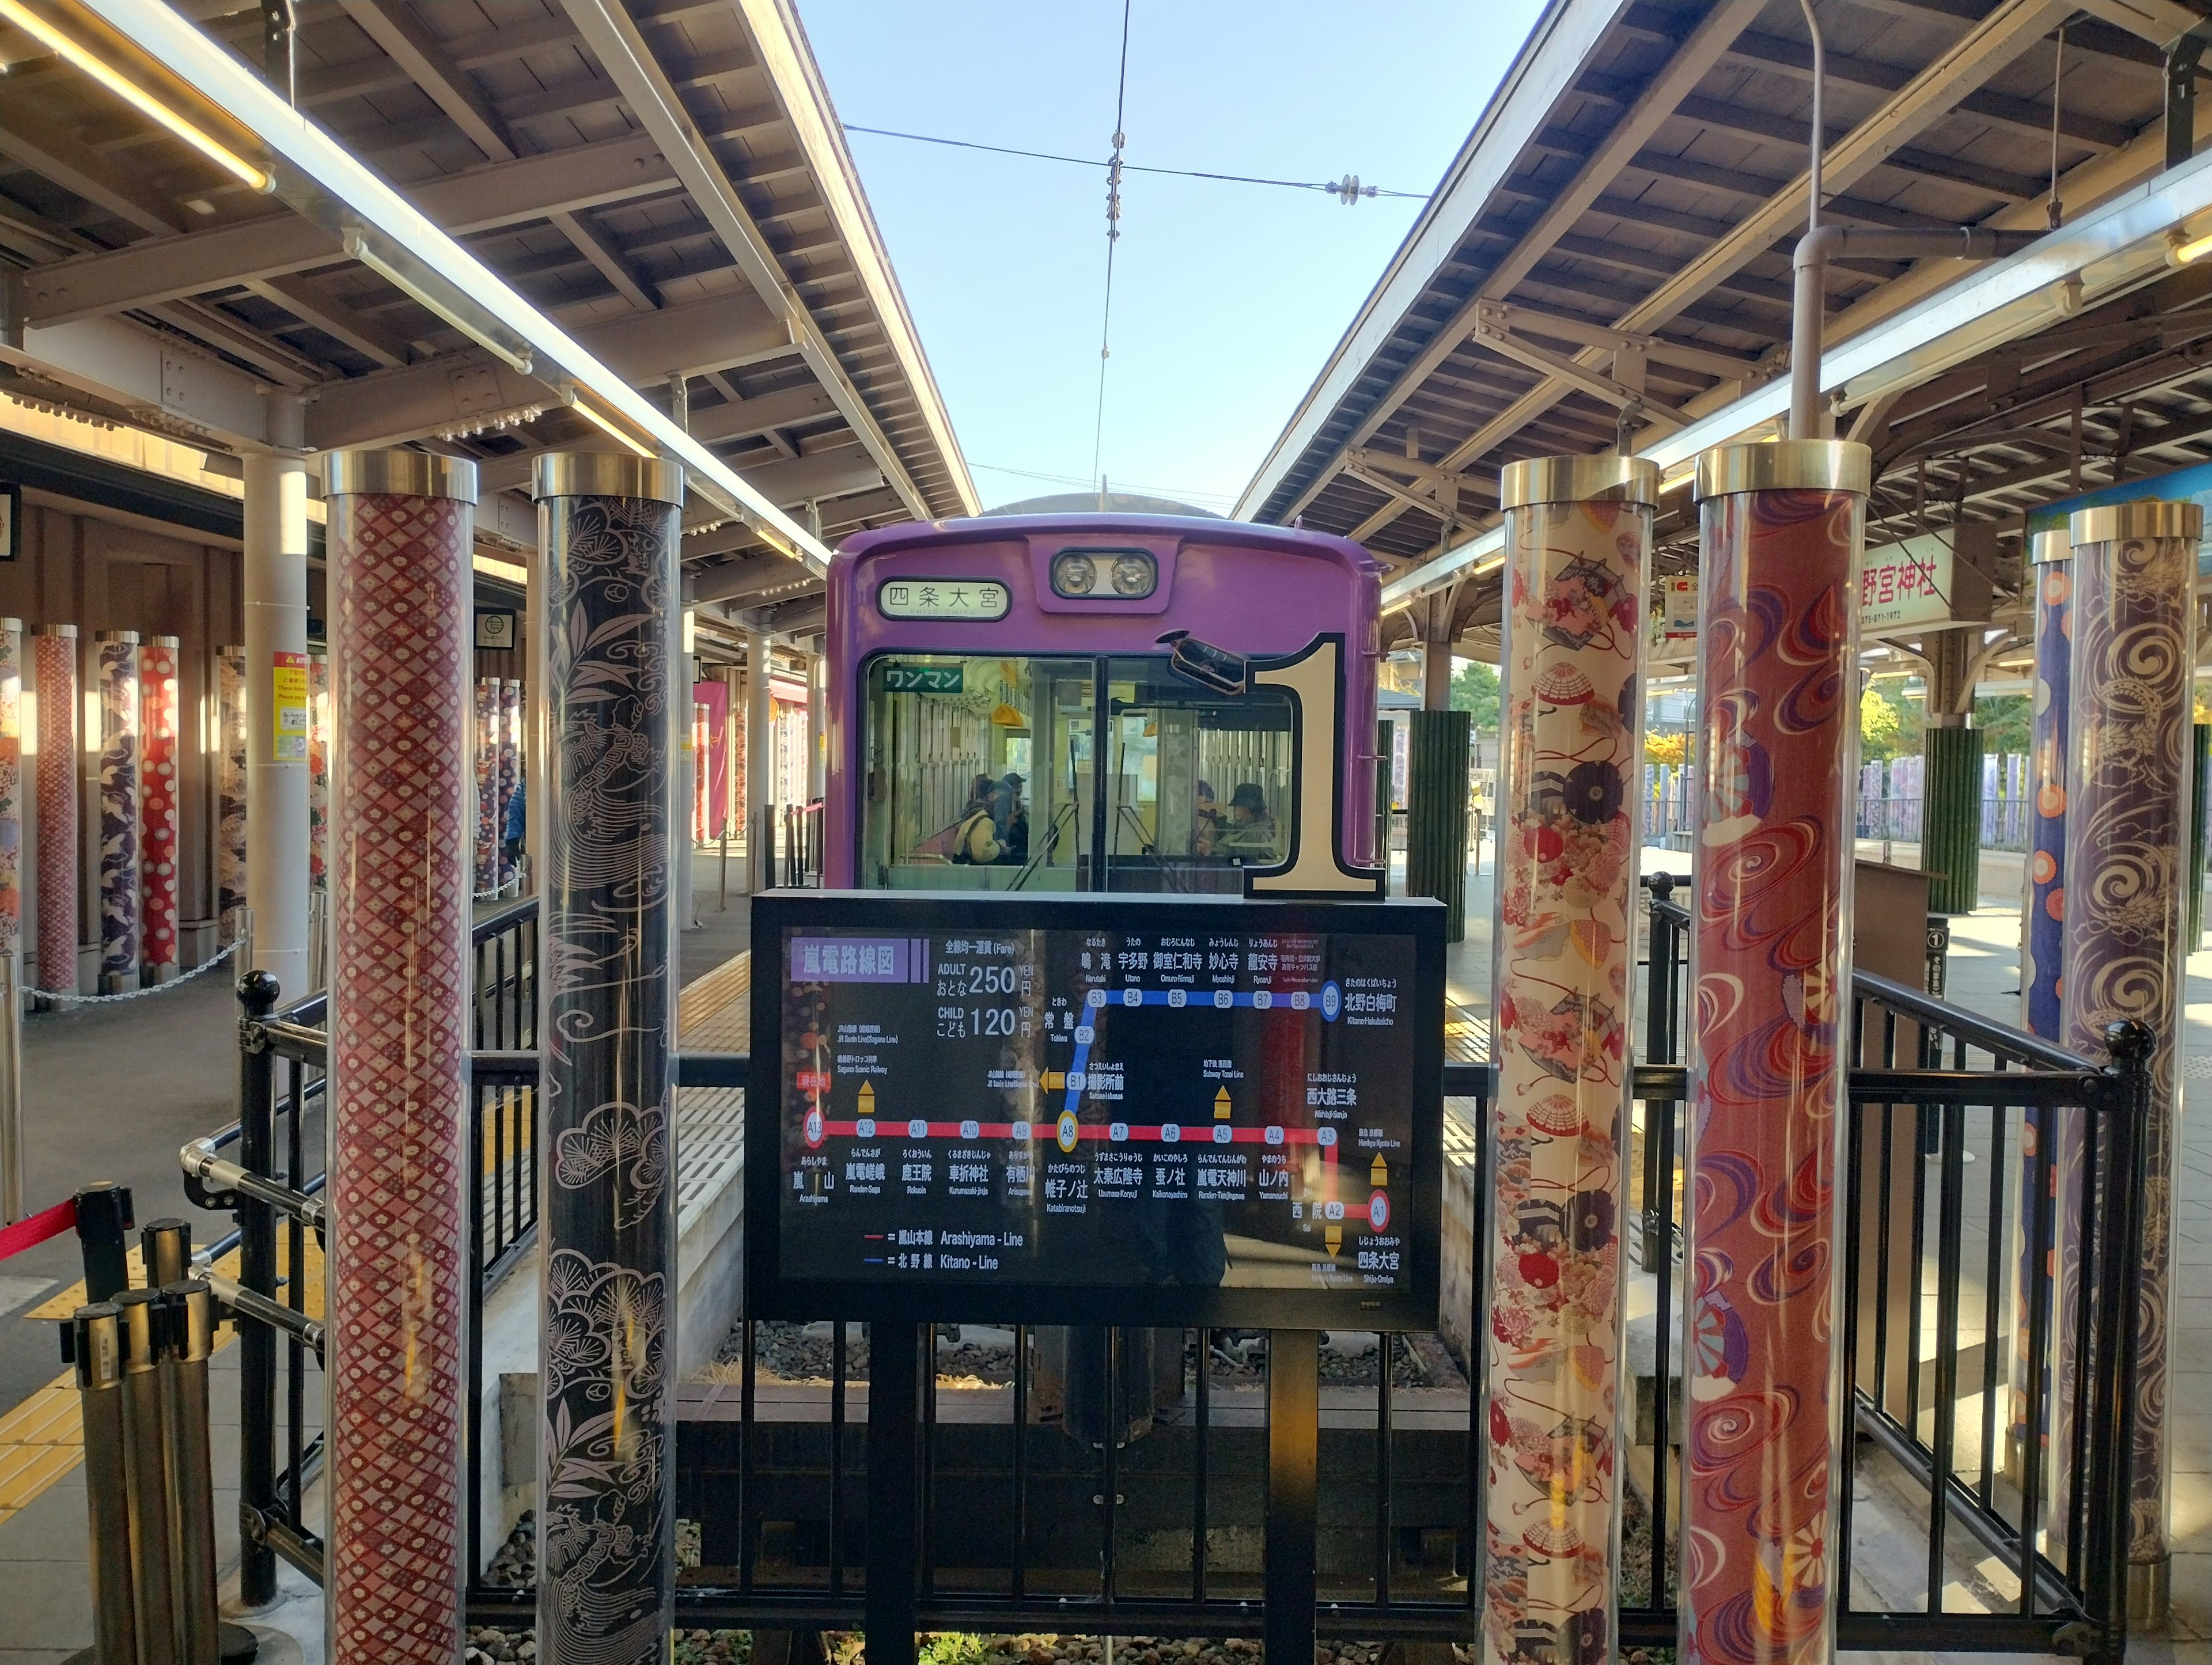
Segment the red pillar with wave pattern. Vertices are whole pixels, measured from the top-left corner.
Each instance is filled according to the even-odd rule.
[[[471,1257],[464,1228],[469,1164],[470,837],[473,794],[470,692],[473,465],[418,453],[337,453],[329,460],[332,697],[331,1069],[330,1419],[330,1621],[335,1665],[448,1665],[461,1654],[465,1544],[463,1460]]]
[[[76,627],[69,623],[40,626],[33,647],[37,721],[37,845],[36,877],[38,987],[72,994],[77,991],[79,817],[79,773],[76,720],[78,677]]]
[[[1686,1188],[1690,1323],[1682,1368],[1686,1425],[1680,1634],[1684,1665],[1813,1665],[1832,1654],[1832,1532],[1839,1361],[1834,1324],[1840,1243],[1835,1196],[1843,1129],[1853,838],[1850,808],[1856,749],[1857,574],[1870,453],[1856,443],[1812,441],[1721,447],[1700,458],[1701,805],[1692,968],[1695,998]]]
[[[173,636],[155,635],[139,651],[141,713],[140,832],[142,956],[152,981],[162,981],[174,975],[178,969],[178,682],[179,639]]]

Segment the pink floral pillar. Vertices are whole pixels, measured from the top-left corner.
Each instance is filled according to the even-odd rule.
[[[178,678],[179,641],[175,636],[155,635],[139,650],[141,715],[140,857],[142,955],[149,981],[159,982],[175,975],[179,966],[178,918]]]
[[[1856,749],[1857,574],[1871,455],[1855,442],[1793,441],[1716,448],[1699,459],[1701,785],[1692,966],[1694,989],[1686,1211],[1691,1287],[1682,1370],[1685,1420],[1680,1637],[1684,1665],[1813,1665],[1832,1656],[1833,1482],[1841,1362],[1834,1323],[1841,1259],[1835,1194],[1844,1133],[1853,820],[1850,811]]]
[[[471,1119],[469,1084],[471,575],[472,464],[413,452],[336,453],[328,476],[334,774],[331,793],[329,1356],[330,1621],[335,1665],[450,1665],[462,1652],[465,1411],[471,1257],[465,1231]]]
[[[33,648],[37,724],[37,838],[38,987],[72,993],[77,991],[79,817],[77,628],[72,624],[53,624],[39,627]]]
[[[1506,699],[1494,972],[1497,1090],[1491,1109],[1490,1319],[1484,1366],[1488,1435],[1483,1658],[1501,1662],[1536,1654],[1560,1662],[1610,1658],[1618,1566],[1623,1185],[1640,792],[1638,685],[1657,466],[1642,459],[1601,455],[1541,459],[1509,465],[1502,483],[1509,529],[1502,660]]]

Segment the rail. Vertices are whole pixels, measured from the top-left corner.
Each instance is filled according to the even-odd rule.
[[[1831,1548],[1840,1648],[2057,1652],[2119,1661],[2125,1642],[2126,1471],[2130,1449],[2136,1200],[2140,1124],[2148,1105],[2148,1057],[2139,1031],[2115,1030],[2109,1061],[2092,1063],[1904,986],[1861,975],[1854,988],[1841,1339],[1852,1427],[1840,1455],[1838,1540]],[[1047,1332],[1010,1327],[1002,1340],[923,1327],[919,1416],[917,1626],[930,1630],[1227,1636],[1261,1633],[1267,1337],[1240,1332]],[[865,1326],[825,1324],[818,1339],[742,1317],[719,1383],[687,1389],[677,1424],[676,1481],[684,1542],[678,1622],[779,1630],[847,1629],[862,1625],[868,1564],[869,1382],[879,1373]],[[1441,1336],[1376,1337],[1370,1363],[1325,1385],[1319,1413],[1322,1474],[1318,1627],[1325,1637],[1469,1642],[1482,1622],[1476,1550],[1485,1516],[1479,1310],[1458,1356]],[[1633,1068],[1631,1268],[1650,1327],[1629,1339],[1620,1472],[1628,1481],[1622,1565],[1644,1567],[1616,1592],[1620,1648],[1674,1644],[1680,1538],[1681,1160],[1689,1072],[1679,1060],[1689,917],[1663,889],[1650,906],[1644,1060]],[[296,1509],[319,1455],[299,1438],[297,1374],[280,1473],[275,1420],[251,1403],[275,1385],[248,1360],[242,1480],[250,1540],[319,1577],[321,1553]],[[1480,1267],[1488,1189],[1479,1139],[1492,1085],[1488,1065],[1459,1060],[1445,1069],[1472,1225],[1453,1224],[1455,1251]],[[514,1214],[474,1220],[480,1288],[489,1288],[535,1225],[515,1185]],[[476,1054],[477,1102],[526,1102],[538,1065],[526,1047]],[[2047,1246],[2062,1207],[2081,1219],[2081,1275],[2060,1290],[2025,1241]],[[470,1566],[484,1566],[480,1370],[471,1371]],[[493,1586],[477,1573],[467,1595],[473,1623],[526,1622],[534,1592]],[[681,1055],[679,1087],[745,1087],[751,1067],[742,1054]],[[240,1191],[234,1200],[257,1233],[287,1222],[297,1265],[307,1210]],[[497,1170],[528,1158],[520,1145],[479,1139],[479,1199],[501,1197]],[[2092,1154],[2072,1193],[2054,1195],[2052,1152],[2065,1130]],[[303,1364],[308,1340],[250,1310],[240,1328]],[[273,1107],[272,1047],[244,1054],[246,1091]],[[237,1164],[289,1188],[305,1169],[270,1165],[265,1136]],[[254,1257],[240,1284],[274,1301],[274,1256]],[[2062,1328],[2079,1338],[2070,1373],[2057,1370]]]

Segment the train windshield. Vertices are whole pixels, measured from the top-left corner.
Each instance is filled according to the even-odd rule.
[[[1173,673],[1167,657],[1009,657],[890,653],[871,661],[866,676],[860,883],[879,888],[1242,892],[1243,867],[1279,864],[1287,850],[1293,714],[1286,693],[1267,688],[1226,698]]]

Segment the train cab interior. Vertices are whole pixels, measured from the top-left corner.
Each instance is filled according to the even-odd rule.
[[[871,888],[1200,893],[1242,891],[1243,868],[1280,863],[1288,848],[1292,737],[1291,704],[1281,690],[1254,688],[1231,696],[1199,685],[1172,668],[1169,656],[1026,657],[896,653],[875,657],[866,668],[860,881]]]

